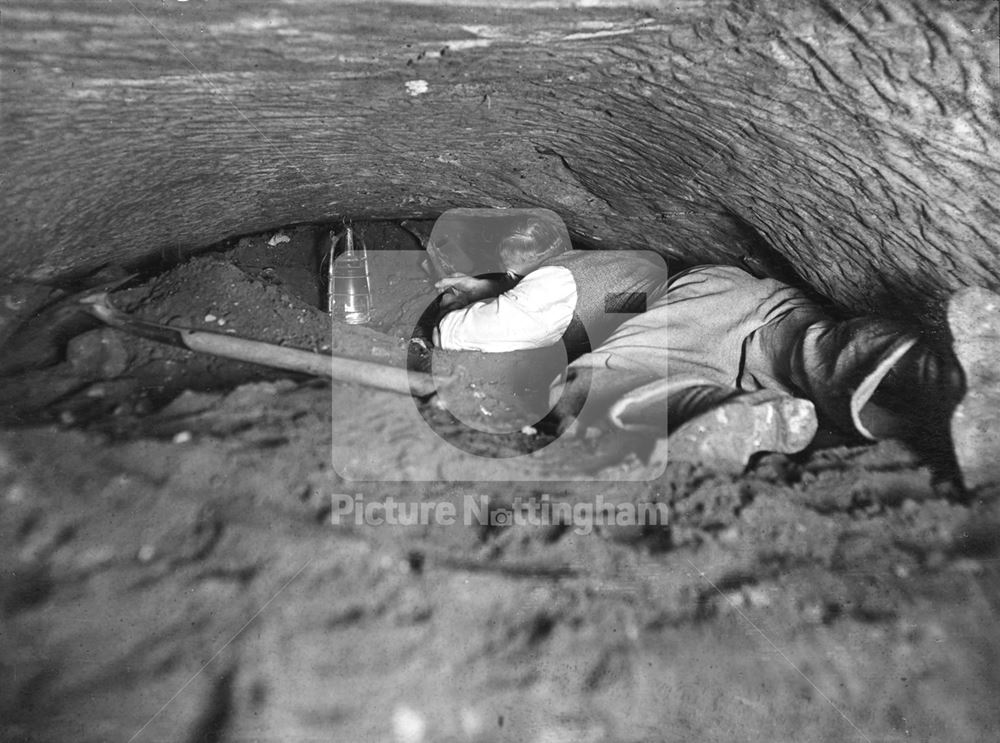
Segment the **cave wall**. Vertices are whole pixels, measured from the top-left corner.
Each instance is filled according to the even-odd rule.
[[[575,238],[597,248],[651,248],[684,261],[745,262],[762,270],[793,271],[849,309],[931,313],[943,291],[965,284],[1000,286],[1000,212],[993,202],[1000,180],[997,3],[890,0],[842,5],[781,0],[625,4],[613,2],[582,8],[506,0],[478,8],[456,3],[206,2],[24,0],[4,4],[1,151],[5,169],[0,216],[0,267],[9,278],[49,281],[88,271],[108,262],[129,264],[156,256],[180,256],[232,235],[335,217],[429,217],[453,206],[545,206],[561,213]]]

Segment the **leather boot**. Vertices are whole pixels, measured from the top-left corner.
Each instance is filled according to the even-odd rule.
[[[609,417],[617,427],[627,431],[640,431],[662,435],[669,432],[668,438],[655,446],[650,460],[680,461],[706,464],[714,469],[734,473],[742,470],[754,454],[765,451],[792,453],[800,451],[809,445],[817,431],[817,419],[812,402],[770,389],[744,393],[718,386],[702,385],[671,389],[661,381],[632,391],[612,406]]]

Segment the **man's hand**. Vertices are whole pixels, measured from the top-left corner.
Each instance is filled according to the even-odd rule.
[[[434,287],[443,294],[441,301],[442,309],[450,310],[459,309],[482,299],[496,296],[507,287],[501,282],[495,279],[471,277],[460,272],[439,280]]]
[[[480,293],[490,288],[493,283],[486,279],[480,279],[460,273],[455,273],[436,282],[435,287],[438,291],[443,292],[470,294],[475,294]]]

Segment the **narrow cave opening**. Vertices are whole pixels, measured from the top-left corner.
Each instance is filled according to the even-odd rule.
[[[102,432],[116,438],[150,436],[186,437],[189,417],[248,387],[242,405],[257,406],[263,416],[274,394],[311,389],[315,407],[332,407],[333,425],[351,426],[359,410],[349,407],[338,411],[338,390],[349,398],[352,383],[342,376],[310,373],[277,364],[259,363],[189,350],[100,323],[80,300],[106,292],[109,304],[128,317],[159,326],[211,335],[215,338],[254,341],[269,345],[268,357],[296,348],[321,359],[361,361],[370,371],[395,370],[396,390],[406,397],[406,370],[412,371],[412,342],[418,321],[439,295],[427,245],[436,219],[345,219],[297,224],[229,239],[177,259],[158,258],[124,269],[105,269],[81,280],[7,306],[17,308],[0,365],[0,422],[12,426],[47,423]],[[534,452],[558,439],[557,432],[540,424],[551,406],[549,383],[565,368],[565,354],[533,351],[498,353],[434,351],[434,365],[426,367],[436,394],[411,396],[409,403],[439,435],[464,452],[496,458]],[[348,226],[356,244],[366,253],[371,305],[363,323],[350,323],[330,314],[331,258],[340,252]],[[733,262],[751,275],[780,279],[802,290],[834,316],[837,310],[800,277],[748,222],[739,223],[742,255]],[[635,440],[603,452],[598,442],[584,438],[572,455],[593,458],[596,467],[632,457],[647,458],[654,444]],[[820,432],[812,449],[852,442],[833,430]],[[366,392],[377,386],[362,372],[352,379]],[[668,262],[670,274],[689,266],[674,258]],[[596,246],[573,238],[571,247],[590,251]],[[934,467],[946,472],[951,464],[937,461]],[[449,385],[448,395],[440,395],[442,379]]]

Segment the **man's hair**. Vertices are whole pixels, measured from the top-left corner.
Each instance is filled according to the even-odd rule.
[[[569,250],[565,229],[542,221],[531,221],[502,240],[499,246],[499,256],[504,266],[508,267],[513,263],[524,265],[538,266],[546,260]]]

